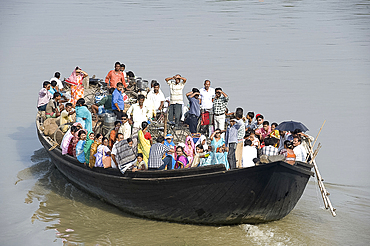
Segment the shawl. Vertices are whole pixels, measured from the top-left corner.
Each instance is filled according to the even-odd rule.
[[[70,78],[69,76],[66,80],[66,82],[72,85],[78,85],[78,81],[80,81],[82,81],[82,77],[83,77],[81,74],[79,75],[76,74],[76,69],[75,69],[70,76]],[[79,80],[78,79],[78,77],[81,77],[81,79]]]
[[[85,129],[90,132],[91,130],[92,132],[92,117],[91,113],[86,106],[77,106],[75,107],[76,113],[76,120],[77,122],[77,118],[86,118],[86,120],[84,120],[85,124]]]
[[[186,137],[186,138],[184,151],[188,158],[190,164],[192,161],[194,156],[195,146],[195,145],[191,137],[189,136]],[[189,147],[188,143],[189,139],[191,143]]]
[[[89,137],[91,133],[95,133],[91,131],[88,134],[87,139],[85,143],[83,151],[84,151],[85,158],[85,162],[88,164],[89,164],[90,156],[91,145],[94,143],[94,140],[91,140]]]
[[[175,169],[181,168],[185,168],[185,167],[188,163],[188,159],[183,155],[181,155],[177,157],[177,160],[175,165]]]
[[[84,131],[85,133],[87,132],[83,129],[78,130],[76,133],[75,133],[73,138],[72,139],[72,153],[74,157],[77,157],[76,152],[76,147],[79,140],[78,135],[78,134],[80,131]]]
[[[79,140],[76,146],[76,155],[79,162],[84,163],[85,163],[84,146],[86,141],[84,140]]]
[[[205,150],[206,152],[208,148],[207,141],[206,141],[204,145],[202,144],[203,140],[206,140],[206,137],[203,135],[201,135],[199,139],[195,145],[196,146],[199,144],[203,145],[204,152]]]
[[[95,167],[104,167],[102,161],[103,155],[107,156],[107,152],[111,152],[110,151],[109,147],[102,144],[100,144],[97,149],[97,151],[95,155],[96,159],[95,163]]]
[[[96,165],[95,164],[96,159],[95,155],[97,152],[97,150],[98,146],[102,143],[98,143],[97,141],[94,141],[91,146],[90,150],[89,167],[92,168]]]
[[[138,153],[142,153],[143,155],[143,159],[145,163],[148,163],[149,156],[151,145],[150,146],[150,141],[146,139],[142,130],[139,130],[138,135]]]
[[[72,138],[73,138],[73,135],[69,129],[65,135],[64,135],[61,145],[62,151],[62,155],[64,155],[68,153],[68,148]]]
[[[212,149],[212,157],[211,164],[224,164],[227,171],[229,168],[229,166],[227,158],[227,152],[222,153],[218,152],[217,153],[217,148],[218,148],[225,144],[225,140],[221,137],[219,141],[216,141],[215,138],[213,139],[211,143]]]
[[[117,155],[115,156],[118,166],[119,170],[123,173],[130,167],[136,163],[137,162],[135,153],[134,152],[132,148],[133,147],[130,147],[127,141],[128,140],[122,140],[116,144],[117,151]]]

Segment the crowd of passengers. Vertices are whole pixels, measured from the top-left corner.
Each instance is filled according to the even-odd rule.
[[[77,66],[69,78],[62,82],[58,71],[50,81],[45,81],[39,93],[38,106],[39,113],[46,118],[57,118],[64,134],[61,144],[62,154],[76,157],[79,162],[89,167],[118,168],[123,174],[127,169],[138,170],[165,170],[196,167],[219,164],[224,164],[227,169],[243,168],[258,165],[265,162],[271,156],[279,156],[288,163],[294,165],[296,161],[306,162],[310,147],[309,143],[314,138],[297,129],[293,132],[281,131],[277,130],[278,123],[270,124],[262,115],[249,112],[245,115],[242,108],[236,108],[235,112],[229,112],[227,106],[229,99],[228,95],[220,87],[212,88],[210,80],[205,80],[203,88],[194,88],[185,94],[189,104],[188,108],[184,105],[183,92],[187,79],[178,74],[164,79],[170,90],[170,95],[166,98],[160,88],[160,84],[156,80],[152,81],[150,89],[140,91],[135,104],[128,105],[126,93],[130,88],[129,84],[130,78],[136,77],[132,71],[126,73],[124,64],[116,61],[115,69],[110,71],[105,79],[108,88],[109,94],[96,104],[87,106],[84,97],[84,89],[89,86],[87,73]],[[169,123],[176,126],[183,124],[189,127],[190,135],[176,146],[171,134],[153,139],[148,129],[151,120],[155,120],[161,112],[167,112]],[[105,136],[92,132],[93,114],[114,113],[117,119],[112,130]],[[198,121],[201,121],[201,133],[197,132]],[[67,125],[73,123],[71,127]]]

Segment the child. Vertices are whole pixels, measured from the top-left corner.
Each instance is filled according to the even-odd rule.
[[[147,168],[146,169],[146,164],[143,159],[143,155],[142,153],[138,153],[137,156],[137,161],[136,163],[133,171],[136,170],[146,170]]]
[[[274,137],[275,138],[280,139],[279,130],[276,130],[276,127],[279,125],[275,122],[271,124],[271,131],[270,135],[269,133],[270,137]]]

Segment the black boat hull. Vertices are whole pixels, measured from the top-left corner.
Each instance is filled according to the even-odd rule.
[[[52,161],[63,175],[75,185],[81,189],[125,211],[142,217],[183,223],[214,224],[259,223],[282,219],[294,208],[301,196],[312,173],[309,167],[301,166],[293,166],[283,162],[278,162],[247,168],[226,171],[223,165],[219,165],[181,170],[131,172],[121,175],[118,170],[106,170],[98,168],[91,169],[86,167],[70,156],[63,156],[59,147],[49,151],[53,144],[37,129],[40,142],[48,152]]]

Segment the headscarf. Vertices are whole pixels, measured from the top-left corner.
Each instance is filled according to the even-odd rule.
[[[82,76],[81,74],[79,75],[76,74],[76,69],[79,67],[76,67],[68,79],[66,79],[66,82],[73,85],[78,85],[78,77]]]
[[[72,139],[72,152],[74,157],[78,157],[76,155],[76,147],[79,140],[78,134],[80,131],[84,131],[85,133],[87,132],[83,129],[78,130],[76,133],[75,133],[73,138]]]
[[[175,147],[175,145],[173,141],[173,136],[171,134],[167,134],[165,138],[164,145],[170,147],[170,148]],[[167,140],[169,138],[170,138],[171,138],[171,142],[169,144]]]
[[[88,131],[92,131],[92,117],[91,113],[88,109],[87,106],[77,106],[75,107],[76,113],[76,121],[78,117],[79,118],[87,118],[84,120],[85,124],[85,129]]]
[[[195,146],[195,145],[191,137],[187,135],[185,143],[184,151],[188,158],[190,164],[192,161],[194,156]],[[190,146],[188,145],[188,141],[192,142],[191,143]]]
[[[203,140],[206,140],[206,137],[203,135],[201,135],[199,139],[195,145],[196,146],[199,144],[203,145],[203,148],[205,151],[208,150],[208,149],[207,140],[204,145],[202,144]]]
[[[94,141],[89,138],[90,134],[91,134],[95,132],[91,131],[89,133],[88,131],[87,139],[84,146],[85,161],[88,165],[89,164],[90,158],[90,154],[91,146]]]

